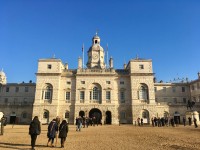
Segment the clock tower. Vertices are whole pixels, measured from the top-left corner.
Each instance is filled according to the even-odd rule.
[[[104,57],[105,55],[104,50],[100,45],[100,38],[97,34],[96,32],[96,34],[92,39],[92,45],[89,49],[88,52],[88,58],[87,67],[91,69],[92,68],[104,69],[105,67]]]

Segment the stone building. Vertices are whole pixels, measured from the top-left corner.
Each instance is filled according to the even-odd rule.
[[[94,116],[102,121],[102,123],[111,124],[125,123],[130,124],[134,124],[137,118],[143,118],[145,123],[150,123],[150,119],[153,117],[164,117],[168,116],[176,118],[182,123],[182,117],[187,115],[189,111],[186,106],[189,99],[196,102],[195,107],[192,109],[197,111],[193,114],[199,121],[200,105],[200,74],[198,74],[198,79],[194,81],[188,82],[170,83],[156,82],[153,70],[152,59],[142,59],[138,58],[132,59],[126,64],[124,64],[124,69],[114,69],[114,61],[112,57],[109,60],[109,64],[105,64],[105,52],[103,48],[100,44],[100,37],[96,34],[92,39],[92,44],[87,53],[87,67],[84,66],[82,58],[78,58],[78,65],[77,69],[69,69],[68,64],[63,64],[61,60],[56,58],[44,59],[40,59],[38,62],[38,69],[36,75],[36,83],[7,83],[5,74],[2,70],[0,73],[0,112],[3,112],[10,122],[11,124],[15,118],[18,123],[30,123],[31,118],[37,115],[43,124],[48,123],[57,116],[67,120],[71,124],[75,124],[75,118],[79,116],[86,116],[90,117]]]
[[[31,81],[28,83],[7,83],[5,73],[2,71],[0,71],[0,112],[3,112],[4,116],[7,118],[7,122],[10,123],[15,123],[26,124],[30,122],[32,118],[33,102],[34,102],[35,92],[35,83],[32,83]]]
[[[196,86],[198,87],[199,80],[189,83],[190,82],[176,83],[156,83],[154,79],[154,74],[152,64],[152,60],[136,58],[129,61],[127,65],[125,64],[123,69],[115,69],[112,56],[109,60],[109,66],[106,66],[105,59],[105,52],[100,43],[100,37],[96,34],[92,39],[92,45],[87,52],[88,59],[86,69],[83,64],[82,58],[78,58],[78,65],[77,69],[69,69],[67,64],[63,64],[61,60],[53,58],[49,59],[40,59],[38,62],[38,70],[36,74],[37,78],[35,98],[33,109],[33,116],[38,115],[43,123],[48,123],[49,121],[57,116],[68,120],[72,125],[74,122],[76,117],[81,116],[86,116],[90,117],[95,116],[103,121],[103,123],[110,124],[126,123],[133,124],[138,117],[143,118],[145,123],[149,123],[151,117],[160,117],[169,116],[178,117],[179,120],[182,121],[181,117],[185,116],[187,110],[186,105],[189,98],[195,97],[196,104],[194,109],[200,111],[199,102],[200,91]],[[190,88],[194,86],[197,91],[195,92]]]

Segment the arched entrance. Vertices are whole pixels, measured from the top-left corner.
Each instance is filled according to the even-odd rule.
[[[112,120],[111,112],[110,111],[106,111],[106,124],[111,124]]]
[[[80,117],[81,115],[82,119],[84,115],[85,117],[85,112],[84,111],[80,111],[79,114]]]
[[[91,109],[89,113],[89,117],[91,118],[95,117],[97,122],[100,123],[102,119],[102,114],[100,110],[96,108],[92,108],[94,109]]]
[[[11,124],[15,124],[16,122],[16,113],[14,112],[13,111],[11,115],[10,113],[10,122]]]
[[[175,124],[180,124],[180,116],[179,112],[176,111],[174,114],[174,118]]]

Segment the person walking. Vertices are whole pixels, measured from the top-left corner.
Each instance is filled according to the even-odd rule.
[[[35,150],[35,145],[37,137],[41,132],[41,127],[40,122],[38,118],[38,116],[35,116],[31,123],[30,122],[29,130],[29,134],[31,137],[31,144],[32,150]]]
[[[49,146],[49,142],[51,142],[51,147],[54,147],[54,139],[56,136],[57,131],[58,133],[58,126],[56,120],[57,119],[53,119],[50,123],[48,127],[47,138],[48,136],[47,148]]]
[[[194,120],[194,124],[196,129],[198,127],[197,123],[197,119],[195,117]]]
[[[188,117],[189,126],[191,126],[192,122],[192,118],[190,117]]]
[[[59,136],[61,143],[60,141],[61,145],[61,148],[64,148],[64,146],[68,132],[68,125],[66,121],[67,120],[63,120],[59,127],[59,134],[58,138]]]
[[[186,126],[186,120],[184,116],[183,119],[183,125]]]
[[[5,134],[4,133],[4,127],[6,124],[6,119],[3,114],[3,118],[2,116],[0,123],[1,121],[1,135]]]

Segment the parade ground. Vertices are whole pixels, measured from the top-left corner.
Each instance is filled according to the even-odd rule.
[[[60,140],[58,139],[56,147],[47,147],[47,125],[42,125],[42,132],[38,137],[36,143],[36,150],[58,149],[75,150],[162,150],[200,150],[200,128],[194,128],[194,126],[187,126],[185,127],[181,125],[177,127],[156,127],[146,126],[140,127],[132,125],[112,125],[94,126],[89,126],[89,128],[82,128],[81,132],[77,132],[74,125],[69,125],[69,130],[67,140],[65,144],[65,148],[60,148]],[[29,125],[14,125],[12,128],[12,125],[6,125],[5,128],[4,135],[0,137],[0,150],[28,150],[31,148],[30,143],[30,137],[28,134]]]

